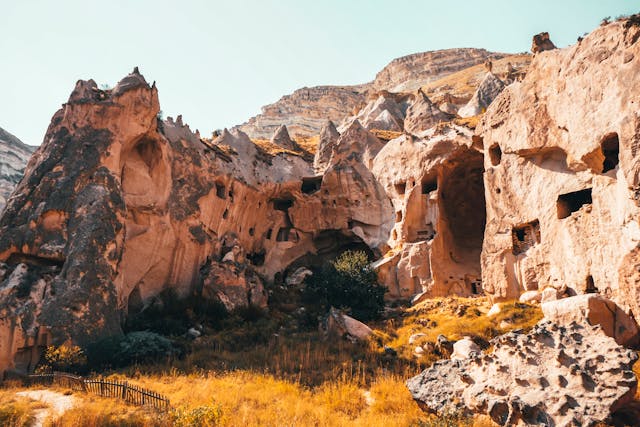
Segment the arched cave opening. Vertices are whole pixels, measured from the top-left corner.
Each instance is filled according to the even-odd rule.
[[[605,173],[616,168],[619,162],[619,139],[617,133],[612,133],[607,135],[606,135],[601,143],[601,150],[604,157],[602,173]]]
[[[442,219],[446,227],[445,244],[451,258],[455,262],[459,264],[471,264],[479,270],[481,252],[486,221],[486,212],[483,176],[483,155],[475,150],[466,150],[451,159],[443,170],[440,188],[440,211]]]
[[[285,270],[283,275],[283,279],[301,267],[306,267],[313,271],[319,269],[325,264],[335,259],[344,252],[349,250],[354,251],[364,251],[371,262],[375,259],[377,254],[360,238],[353,234],[347,234],[339,230],[326,230],[321,232],[312,240],[317,253],[307,253],[290,264]]]
[[[499,165],[501,161],[502,153],[500,146],[496,143],[494,143],[489,149],[489,154],[490,160],[492,165],[495,166]]]

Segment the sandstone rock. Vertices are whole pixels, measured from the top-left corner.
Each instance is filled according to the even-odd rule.
[[[560,295],[559,291],[556,288],[552,287],[547,287],[541,292],[541,296],[540,301],[542,303],[553,301],[559,299]]]
[[[535,54],[539,52],[556,49],[556,47],[550,39],[548,32],[543,32],[533,36],[531,50],[531,52]]]
[[[456,341],[453,345],[453,350],[450,359],[454,360],[458,359],[460,360],[467,359],[471,357],[475,354],[480,354],[481,350],[479,346],[468,337],[464,337],[463,339]]]
[[[594,294],[585,294],[566,298],[554,301],[549,301],[542,304],[542,309],[545,319],[552,321],[560,325],[567,325],[573,322],[587,322],[591,325],[600,325],[605,334],[613,338],[621,345],[630,346],[638,343],[638,327],[634,319],[622,310],[613,302],[601,296]]]
[[[453,352],[453,342],[449,341],[444,335],[438,335],[437,339],[436,337],[435,351],[441,355],[447,357]]]
[[[501,93],[505,86],[505,84],[496,76],[492,73],[488,72],[470,101],[463,107],[458,110],[458,115],[461,117],[469,117],[476,116],[484,112],[497,96]]]
[[[463,411],[468,413],[487,414],[499,425],[553,425],[560,426],[577,425],[586,426],[607,421],[613,412],[623,408],[633,400],[637,382],[631,368],[637,357],[636,353],[621,347],[595,327],[575,323],[563,328],[550,322],[539,323],[529,334],[509,333],[492,340],[493,350],[492,354],[477,354],[465,359],[439,361],[406,383],[413,397],[427,411],[441,413]]]
[[[280,125],[286,125],[293,136],[316,136],[327,119],[337,123],[353,113],[353,109],[359,109],[365,104],[368,85],[360,85],[358,86],[321,86],[298,89],[291,94],[284,96],[275,103],[262,107],[262,112],[236,128],[255,138],[270,138]]]
[[[203,299],[207,301],[221,301],[227,310],[232,311],[242,307],[253,306],[265,308],[267,304],[267,295],[261,280],[250,268],[246,268],[235,264],[211,262],[203,268],[204,272],[204,276],[201,294]]]
[[[414,133],[418,133],[427,129],[441,122],[449,121],[454,117],[442,111],[437,107],[431,101],[421,89],[419,89],[415,97],[415,99],[408,108],[404,122],[404,127],[407,132]]]
[[[376,156],[372,171],[384,188],[394,207],[395,221],[388,244],[393,250],[374,263],[380,282],[388,287],[390,295],[408,298],[418,295],[422,298],[451,295],[469,296],[482,293],[480,281],[480,255],[483,237],[484,217],[484,191],[482,177],[482,156],[473,145],[470,130],[453,125],[448,125],[429,129],[417,136],[404,135],[388,142]]]
[[[501,304],[499,303],[495,303],[495,305],[494,303],[488,312],[487,311],[487,316],[490,317],[499,314],[501,311]]]
[[[385,93],[381,93],[376,99],[371,101],[353,117],[348,118],[345,123],[340,126],[339,130],[343,132],[356,120],[365,128],[369,130],[374,129],[393,131],[399,132],[403,130],[403,124],[405,117],[405,113],[407,106],[405,100],[397,100],[393,94]]]
[[[320,131],[319,142],[318,149],[314,157],[314,169],[316,173],[324,173],[329,164],[332,152],[340,136],[340,134],[333,123],[329,119],[322,127]]]
[[[640,318],[640,276],[636,271],[640,261],[638,219],[640,215],[637,193],[640,164],[637,147],[640,133],[640,121],[635,108],[631,106],[632,94],[640,93],[640,44],[631,42],[640,31],[636,25],[626,28],[624,20],[598,28],[576,45],[546,52],[535,57],[524,79],[507,87],[488,109],[476,130],[485,149],[484,178],[487,217],[482,258],[483,290],[496,301],[518,298],[526,289],[566,286],[569,294],[599,293],[613,301],[636,318]]]
[[[538,303],[541,301],[542,295],[539,291],[535,290],[530,290],[532,291],[527,291],[520,295],[519,300],[519,302],[524,303]]]
[[[289,150],[293,150],[297,149],[297,144],[293,141],[291,139],[285,125],[281,125],[275,132],[272,137],[271,140],[272,143],[281,147]]]
[[[418,356],[422,356],[425,352],[425,350],[420,346],[416,346],[414,350],[414,354]]]
[[[346,338],[352,341],[364,341],[374,332],[367,325],[345,314],[339,310],[332,307],[331,308],[325,323],[325,331],[330,336]]]

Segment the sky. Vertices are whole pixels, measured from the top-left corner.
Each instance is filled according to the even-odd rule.
[[[0,126],[28,144],[39,146],[53,114],[67,99],[78,79],[93,79],[99,84],[113,86],[136,66],[149,82],[157,82],[164,117],[182,114],[185,123],[207,135],[213,130],[240,124],[260,112],[260,108],[301,87],[330,84],[358,84],[373,80],[375,74],[394,58],[416,52],[457,47],[477,47],[499,52],[528,52],[533,34],[547,30],[556,45],[562,47],[575,43],[577,37],[596,28],[604,17],[640,12],[640,0],[459,0],[455,1],[431,0],[180,0],[109,0],[0,0]]]

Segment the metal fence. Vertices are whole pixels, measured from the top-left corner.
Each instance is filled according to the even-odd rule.
[[[141,406],[145,405],[149,405],[161,410],[167,411],[170,407],[170,403],[169,399],[162,395],[147,389],[130,384],[125,381],[99,379],[86,379],[82,377],[67,373],[61,372],[54,372],[45,374],[35,374],[26,376],[25,381],[28,385],[40,384],[48,386],[54,385],[69,388],[75,391],[82,391],[104,397],[117,398],[124,400],[128,403]]]

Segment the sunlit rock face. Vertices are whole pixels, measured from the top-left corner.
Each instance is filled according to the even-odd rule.
[[[640,28],[631,21],[619,21],[600,27],[574,46],[537,53],[524,80],[508,86],[489,108],[478,130],[484,145],[484,179],[487,219],[482,256],[483,288],[497,300],[516,298],[525,291],[552,287],[567,293],[601,293],[640,319],[640,251],[639,202],[640,186],[640,121],[636,98],[640,90]]]

